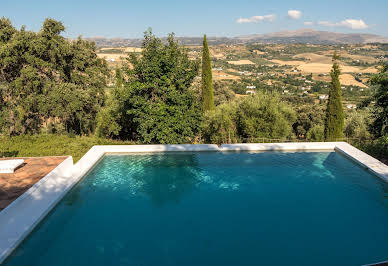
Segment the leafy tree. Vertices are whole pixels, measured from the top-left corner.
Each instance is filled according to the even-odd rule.
[[[377,88],[373,98],[374,98],[375,102],[374,117],[374,121],[371,127],[372,131],[376,137],[388,136],[388,64],[386,61],[383,65],[381,70],[379,74],[373,76],[371,79],[372,84],[377,85]]]
[[[23,26],[19,31],[14,29],[9,20],[2,18],[0,22],[0,81],[6,84],[0,91],[0,98],[3,105],[0,109],[0,133],[14,135],[29,133],[40,133],[42,126],[50,127],[56,132],[60,130],[81,134],[93,131],[95,124],[95,117],[104,99],[104,88],[108,70],[103,60],[97,58],[94,44],[81,39],[70,42],[60,35],[65,29],[62,23],[51,19],[46,19],[40,31],[36,32],[26,31]]]
[[[333,58],[333,64],[332,69],[330,73],[331,77],[331,83],[329,91],[329,97],[327,105],[325,123],[324,135],[326,141],[335,141],[338,139],[343,137],[344,119],[344,115],[342,102],[342,98],[341,85],[339,80],[340,70],[339,65],[337,61],[339,57],[338,53],[334,53]]]
[[[296,119],[296,114],[287,103],[281,101],[279,95],[272,93],[265,93],[259,92],[254,96],[246,97],[233,102],[222,104],[216,107],[215,110],[207,113],[204,120],[203,135],[206,142],[225,143],[231,143],[239,141],[248,142],[253,142],[257,141],[261,138],[266,138],[281,139],[293,137],[292,125]]]
[[[323,127],[324,121],[325,110],[322,107],[322,105],[312,104],[303,104],[305,105],[298,106],[295,108],[297,115],[297,119],[295,123],[293,124],[293,128],[294,132],[298,138],[302,139],[306,138],[307,135],[310,129],[316,125],[322,125]]]
[[[226,143],[235,143],[239,142],[239,137],[237,132],[236,117],[237,105],[234,101],[230,103],[225,103],[218,106],[212,111],[210,111],[205,114],[203,127],[202,130],[204,141],[210,143],[215,143],[219,144]]]
[[[312,126],[307,133],[306,139],[309,141],[324,141],[324,126],[321,124],[317,124],[313,126]]]
[[[258,93],[254,96],[250,97],[246,97],[239,102],[237,110],[237,130],[239,135],[243,140],[248,142],[255,141],[259,138],[266,138],[279,139],[291,137],[293,136],[292,125],[296,119],[295,113],[287,103],[281,101],[279,95],[275,93]]]
[[[225,84],[221,82],[215,82],[214,87],[214,98],[215,104],[216,106],[221,104],[224,103],[234,100],[235,96],[235,93]]]
[[[192,143],[199,131],[201,118],[200,105],[195,99],[195,95],[191,85],[198,72],[199,62],[189,60],[186,49],[180,46],[175,39],[173,34],[169,34],[166,45],[150,31],[145,32],[141,56],[130,54],[129,62],[133,67],[125,66],[122,70],[129,81],[123,81],[124,86],[113,89],[108,105],[100,112],[98,122],[98,131],[100,135],[118,138],[135,140],[144,143]]]
[[[202,98],[203,110],[206,111],[210,110],[214,110],[214,97],[213,92],[212,75],[212,71],[210,55],[207,40],[206,35],[204,35],[203,43],[202,64]]]
[[[368,130],[369,127],[371,122],[371,114],[369,110],[365,109],[366,110],[357,110],[350,113],[348,115],[345,121],[344,133],[346,137],[351,138],[356,138],[361,140],[365,140],[370,138],[370,134]]]

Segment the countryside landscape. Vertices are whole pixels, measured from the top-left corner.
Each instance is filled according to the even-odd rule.
[[[19,131],[7,118],[7,98],[6,93],[7,81],[3,81],[3,99],[2,154],[15,156],[72,154],[76,159],[86,150],[95,144],[119,143],[218,143],[314,141],[325,141],[324,125],[332,78],[330,74],[333,62],[333,53],[339,53],[338,63],[341,71],[339,78],[343,110],[345,115],[343,133],[335,138],[339,141],[346,140],[383,161],[387,160],[387,144],[384,135],[385,125],[373,132],[373,125],[376,114],[375,96],[378,85],[372,82],[373,78],[384,72],[384,63],[388,56],[388,45],[385,38],[377,35],[359,34],[341,34],[307,29],[275,33],[268,35],[253,35],[234,38],[220,38],[208,37],[215,110],[193,118],[195,128],[189,128],[190,135],[173,138],[154,133],[144,138],[138,133],[139,128],[133,128],[131,133],[120,133],[115,120],[123,110],[111,110],[109,105],[119,105],[118,99],[113,96],[119,92],[118,86],[125,87],[133,73],[135,58],[144,58],[148,48],[147,37],[157,42],[161,49],[168,49],[168,42],[181,52],[188,64],[192,64],[191,82],[187,87],[191,98],[201,102],[201,70],[195,70],[202,60],[203,38],[176,37],[172,35],[168,38],[155,38],[150,28],[143,39],[119,39],[100,38],[72,39],[66,40],[60,36],[60,30],[55,33],[56,45],[72,45],[77,44],[85,46],[95,66],[99,66],[100,73],[93,73],[95,85],[99,87],[98,105],[84,115],[89,125],[85,128],[67,128],[57,111],[40,115],[38,109],[30,113],[38,116],[32,128],[25,127],[25,122],[32,120],[26,114],[21,118]],[[281,132],[272,129],[273,123],[259,125],[248,125],[262,119],[263,113],[244,118],[244,123],[236,116],[240,104],[255,98],[252,108],[265,108],[270,94],[274,96],[276,108],[283,105],[288,111],[286,117],[279,117],[285,124]],[[64,29],[63,24],[54,20],[46,20],[44,27]],[[17,31],[7,19],[3,18],[3,31]],[[159,130],[165,127],[166,120],[159,125],[149,125],[149,130]],[[69,110],[68,119],[80,121],[74,110]],[[51,145],[50,140],[65,141],[62,146]],[[55,106],[49,107],[45,106],[45,110],[56,110]],[[87,143],[80,149],[78,144],[83,142]],[[98,81],[97,75],[104,77]]]
[[[387,3],[378,0],[362,1],[341,0],[313,1],[304,0],[252,1],[167,1],[81,0],[55,1],[3,0],[0,9],[0,266],[125,266],[284,266],[321,266],[388,265],[388,36]]]

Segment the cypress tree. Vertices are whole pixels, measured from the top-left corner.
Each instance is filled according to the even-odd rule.
[[[212,75],[212,71],[211,62],[206,35],[204,35],[203,44],[202,65],[202,89],[201,87],[202,101],[203,111],[214,110],[215,106],[214,105],[214,96],[213,92]]]
[[[337,61],[339,57],[338,53],[334,53],[333,58],[333,64],[332,69],[330,73],[331,77],[331,83],[329,93],[329,97],[327,105],[324,131],[325,141],[335,141],[338,139],[343,137],[344,119],[344,114],[342,102],[342,98],[341,85],[339,79],[340,73],[341,73],[339,65]]]
[[[115,70],[115,71],[116,87],[118,88],[122,88],[123,86],[123,78],[122,74],[121,69],[117,67]]]

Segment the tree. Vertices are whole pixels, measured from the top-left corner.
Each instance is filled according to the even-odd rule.
[[[203,134],[205,141],[215,143],[231,143],[240,141],[247,142],[252,142],[259,141],[260,138],[266,138],[281,139],[293,137],[292,125],[296,120],[296,114],[287,103],[281,101],[279,95],[275,93],[266,93],[258,92],[255,96],[246,97],[233,102],[222,104],[216,107],[214,111],[210,111],[205,114],[203,129]]]
[[[375,104],[374,112],[373,117],[374,115],[374,120],[371,127],[373,134],[377,137],[382,137],[388,135],[388,64],[386,61],[382,66],[381,70],[379,74],[373,76],[371,79],[372,84],[376,85],[377,87],[373,97],[376,103]]]
[[[237,131],[236,118],[236,114],[237,104],[234,102],[230,102],[219,105],[213,110],[205,113],[204,121],[202,131],[204,140],[209,143],[215,143],[219,144],[228,143],[235,143],[239,142],[239,139]]]
[[[278,139],[289,138],[293,136],[292,126],[296,119],[296,114],[289,105],[282,101],[277,93],[262,93],[258,92],[255,96],[250,97],[246,97],[239,102],[237,110],[237,131],[242,140],[249,142],[253,142],[258,141],[259,138],[267,138]]]
[[[315,124],[317,125],[312,126],[308,132],[307,133],[306,139],[309,141],[324,141],[324,126],[320,124]]]
[[[214,110],[214,97],[213,92],[212,75],[212,71],[210,55],[207,40],[206,35],[204,35],[203,43],[202,62],[202,85],[201,90],[203,110],[204,111]]]
[[[166,45],[149,30],[145,32],[141,56],[131,54],[129,59],[132,69],[125,65],[122,70],[128,80],[123,82],[124,86],[114,88],[105,108],[100,112],[98,122],[98,131],[100,135],[117,138],[134,140],[144,143],[189,143],[193,142],[199,131],[202,116],[200,110],[200,106],[191,87],[193,81],[198,73],[199,63],[188,58],[187,50],[180,46],[175,39],[173,34],[169,34]]]
[[[360,140],[365,140],[370,138],[370,134],[368,130],[370,123],[371,114],[369,110],[368,109],[360,110],[362,109],[357,109],[357,110],[349,113],[345,121],[344,133],[346,137],[351,138],[356,138]]]
[[[40,31],[36,32],[26,31],[24,27],[19,30],[14,29],[8,19],[1,18],[0,23],[0,82],[5,84],[0,90],[0,133],[11,135],[31,133],[39,133],[43,127],[51,128],[53,132],[64,131],[80,134],[88,133],[94,130],[96,114],[104,101],[104,88],[109,72],[104,60],[98,59],[96,53],[96,48],[94,44],[79,38],[75,41],[69,41],[60,35],[65,29],[62,23],[51,19],[46,19]]]
[[[341,85],[339,79],[340,72],[340,68],[338,63],[339,55],[336,53],[334,53],[333,58],[333,64],[332,69],[330,73],[331,77],[331,82],[329,92],[329,97],[327,105],[324,131],[325,141],[335,141],[338,139],[343,137],[344,119],[344,114],[342,102],[342,98]]]

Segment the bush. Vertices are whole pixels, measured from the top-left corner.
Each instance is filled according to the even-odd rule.
[[[348,114],[348,116],[345,121],[344,133],[346,137],[351,138],[356,138],[361,140],[365,140],[370,138],[371,136],[368,130],[369,127],[371,123],[371,113],[367,110],[358,110]]]
[[[281,101],[278,94],[274,93],[258,93],[252,97],[246,97],[239,101],[238,104],[236,116],[237,120],[236,122],[238,135],[245,141],[254,142],[259,138],[270,138],[275,139],[290,138],[293,136],[292,125],[296,120],[296,114],[289,105]]]
[[[324,125],[322,124],[317,124],[310,128],[310,129],[307,133],[307,140],[310,141],[324,141]]]
[[[224,143],[234,143],[239,142],[239,138],[237,134],[236,123],[236,103],[230,103],[228,104],[224,104],[217,106],[214,111],[210,111],[205,114],[203,126],[202,128],[203,136],[206,142],[221,144]]]
[[[217,106],[215,111],[207,113],[204,120],[203,131],[204,140],[208,142],[223,143],[231,143],[240,141],[245,142],[256,142],[261,138],[283,139],[293,137],[292,125],[296,119],[296,114],[287,103],[281,101],[278,95],[273,93],[259,93],[257,95],[245,97],[234,102],[224,104]]]

